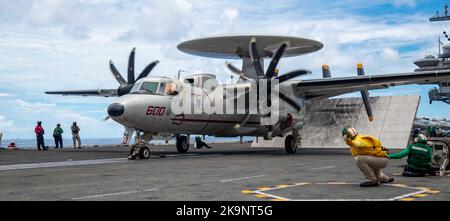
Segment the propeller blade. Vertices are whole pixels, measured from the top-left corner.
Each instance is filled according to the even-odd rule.
[[[365,74],[364,68],[362,63],[358,63],[357,66],[357,75],[360,76],[364,76]]]
[[[283,54],[288,44],[282,43],[277,49],[275,54],[274,55],[268,68],[266,73],[266,77],[269,78],[276,77],[275,75],[275,71],[279,61]]]
[[[361,93],[364,105],[369,119],[369,121],[373,121],[374,119],[373,113],[369,99],[369,94],[367,90],[363,90],[365,91],[361,91]]]
[[[110,119],[111,117],[109,115],[107,116],[102,120],[105,121],[106,121]]]
[[[256,39],[254,38],[252,38],[250,42],[249,47],[250,57],[253,63],[254,68],[257,75],[258,76],[264,76],[264,72],[262,67],[261,65],[260,58],[257,51]]]
[[[140,73],[140,74],[136,80],[137,81],[142,78],[144,78],[148,76],[148,75],[152,70],[159,62],[160,61],[155,61],[151,63]]]
[[[301,109],[301,106],[296,102],[287,96],[282,93],[279,93],[279,98],[281,99],[293,107],[298,111],[302,110]]]
[[[134,69],[135,53],[135,48],[133,48],[130,54],[128,64],[128,82],[129,84],[133,84],[135,81]]]
[[[322,70],[323,78],[331,78],[331,74],[330,67],[326,64],[325,63],[322,67]]]
[[[311,73],[311,71],[307,70],[295,70],[297,71],[293,71],[278,77],[275,79],[278,79],[280,84],[291,79],[299,76],[306,75]]]
[[[230,63],[226,62],[226,65],[229,70],[235,74],[239,75],[242,79],[249,81],[251,80],[251,79],[245,76],[243,72],[236,67]]]
[[[126,84],[127,83],[126,81],[118,71],[115,67],[111,59],[109,63],[110,69],[111,71],[116,80],[118,81],[120,85]]]
[[[369,99],[369,93],[367,90],[363,90],[362,89],[361,94],[365,108],[366,111],[369,119],[369,121],[373,121],[374,119],[373,113]],[[358,76],[364,76],[365,74],[364,68],[362,63],[358,63],[357,66],[357,72]]]

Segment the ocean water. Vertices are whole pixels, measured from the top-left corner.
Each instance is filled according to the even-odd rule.
[[[118,145],[122,143],[122,138],[81,138],[82,146],[87,146],[100,145],[98,146],[107,145]],[[11,141],[15,141],[17,147],[25,149],[32,149],[36,148],[36,139],[5,139],[1,141],[0,148],[6,148]],[[218,142],[225,142],[223,143],[232,142],[238,142],[240,138],[226,138],[206,137],[205,141],[206,143],[211,142],[211,143]],[[73,142],[71,138],[63,138],[63,144],[64,148],[73,148]],[[44,142],[46,146],[55,147],[54,138],[50,139],[46,138]],[[166,141],[156,140],[151,142],[155,144],[164,144]],[[244,137],[244,142],[248,142],[252,140],[252,137]],[[176,140],[172,139],[174,140],[169,141],[170,144],[174,144]],[[195,136],[191,136],[191,142],[195,140]],[[132,138],[132,142],[134,141]]]

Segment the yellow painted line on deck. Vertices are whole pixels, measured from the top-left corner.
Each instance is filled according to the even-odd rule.
[[[400,201],[413,201],[416,199],[414,198],[404,198],[400,199]]]
[[[401,173],[393,173],[394,176],[401,176],[403,174]]]
[[[260,198],[268,198],[268,196],[263,194],[256,194],[255,197]]]
[[[245,194],[252,194],[255,192],[251,190],[242,190],[241,192]]]
[[[263,191],[271,190],[273,188],[267,187],[259,187],[258,190]]]
[[[436,194],[436,193],[440,193],[440,191],[438,190],[428,190],[427,193]]]
[[[418,194],[414,195],[414,197],[422,198],[428,196],[428,194]]]
[[[280,184],[282,185],[277,185],[276,188],[287,188],[291,186],[284,184]]]
[[[276,201],[280,202],[283,201],[287,201],[283,199],[271,199],[271,201]]]

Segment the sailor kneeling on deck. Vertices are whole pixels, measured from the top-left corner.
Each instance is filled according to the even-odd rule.
[[[342,135],[345,143],[350,146],[351,153],[355,158],[356,164],[358,167],[368,180],[360,184],[361,187],[375,187],[382,183],[389,183],[394,181],[394,179],[387,176],[380,170],[386,168],[389,162],[388,157],[387,151],[382,145],[380,141],[374,137],[369,135],[362,135],[357,132],[353,127],[347,127],[343,129]]]

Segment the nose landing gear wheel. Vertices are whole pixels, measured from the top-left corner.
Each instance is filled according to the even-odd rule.
[[[151,155],[151,151],[150,151],[149,147],[145,146],[136,146],[131,148],[130,153],[128,157],[129,160],[134,160],[138,158],[139,156],[139,159],[149,159]]]
[[[187,136],[183,136],[185,135],[181,136],[178,136],[177,138],[176,147],[179,153],[184,153],[188,152],[189,148],[189,142]]]

